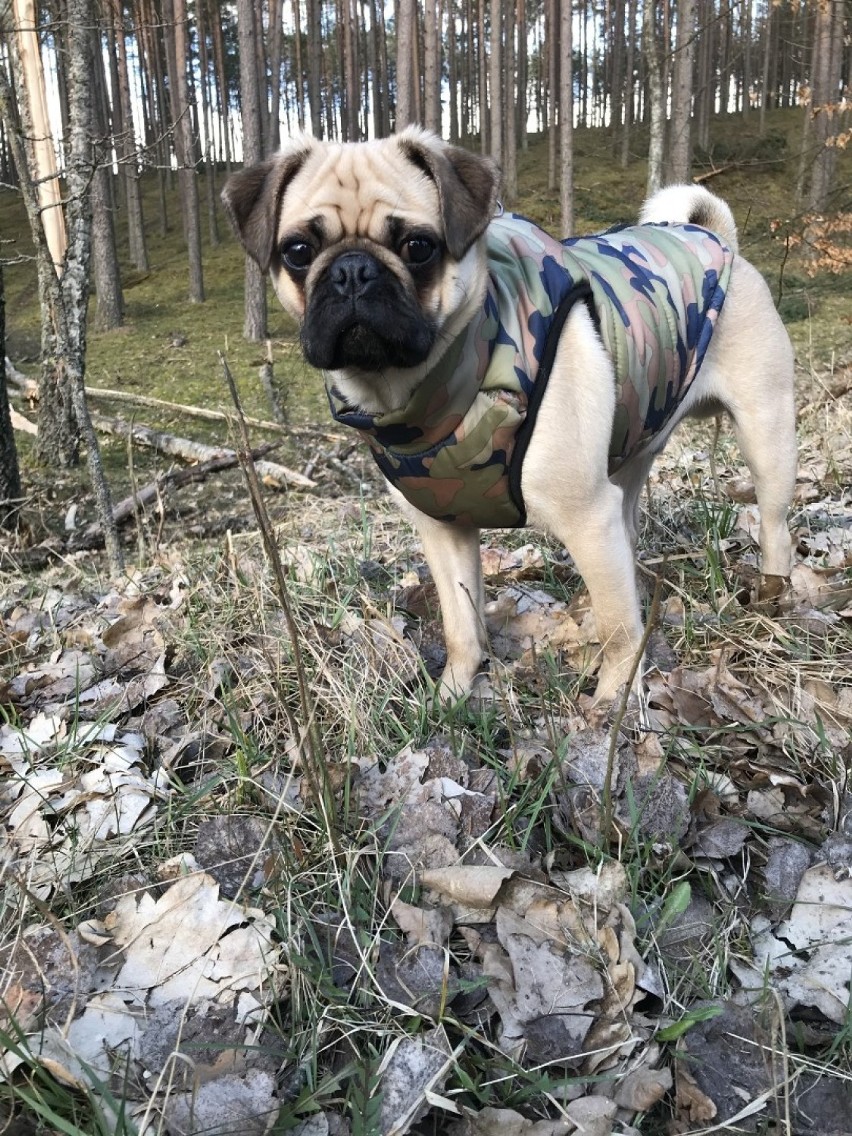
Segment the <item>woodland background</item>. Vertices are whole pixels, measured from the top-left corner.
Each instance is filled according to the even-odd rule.
[[[11,1136],[402,1136],[644,1136],[740,1131],[786,1136],[849,1136],[852,1099],[849,944],[852,939],[852,202],[850,0],[790,4],[568,0],[375,4],[375,0],[97,3],[0,3],[0,302],[7,361],[0,378],[0,1125]],[[225,229],[217,194],[230,168],[265,155],[291,129],[348,139],[383,134],[412,119],[502,161],[505,200],[553,232],[596,231],[634,218],[647,189],[689,176],[724,195],[737,216],[741,249],[768,280],[795,348],[800,466],[790,524],[795,561],[788,593],[771,609],[754,601],[758,571],[755,494],[725,423],[685,424],[654,466],[636,563],[650,600],[646,728],[596,715],[589,700],[600,650],[582,583],[562,549],[525,531],[486,533],[483,560],[493,658],[476,701],[442,710],[429,697],[444,651],[433,586],[411,531],[391,506],[369,455],[328,421],[319,379],[301,361],[297,332]],[[253,445],[271,526],[260,527],[233,452]],[[240,439],[219,356],[231,365],[252,436]]]

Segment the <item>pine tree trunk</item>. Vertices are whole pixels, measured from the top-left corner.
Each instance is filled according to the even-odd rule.
[[[489,111],[490,155],[500,166],[503,162],[503,109],[504,103],[502,91],[503,85],[503,0],[490,0],[490,39],[488,94]]]
[[[449,0],[447,26],[448,62],[449,92],[450,142],[457,145],[460,138],[459,115],[459,106],[460,100],[464,106],[465,94],[460,88],[459,84],[460,80],[457,57],[458,49],[457,36],[458,26],[463,20],[463,8],[459,11],[460,18],[457,24],[456,17],[456,5],[459,0]]]
[[[503,88],[504,107],[503,114],[504,145],[503,152],[503,183],[506,202],[512,204],[516,200],[518,191],[517,158],[517,102],[515,90],[516,60],[515,51],[514,0],[506,0],[504,8],[504,65]]]
[[[696,142],[699,149],[706,154],[710,148],[710,136],[709,129],[715,96],[713,57],[714,33],[716,22],[713,17],[713,0],[700,0],[699,21],[701,29],[696,47],[698,60],[696,68],[695,121]]]
[[[232,163],[232,153],[230,137],[230,123],[228,89],[225,65],[223,36],[220,21],[216,12],[211,11],[210,27],[213,49],[214,64],[216,75],[217,101],[217,107],[220,124],[226,169],[230,174]]]
[[[266,150],[270,152],[279,150],[280,144],[281,67],[282,63],[283,13],[283,0],[269,0],[269,11],[268,49],[269,59],[269,111],[266,138]]]
[[[263,148],[261,127],[262,109],[261,94],[254,50],[256,34],[254,0],[238,0],[238,36],[240,69],[241,113],[243,140],[243,159],[245,168],[257,163],[263,159]],[[246,257],[245,266],[244,337],[252,342],[268,339],[266,282],[264,275],[252,258]]]
[[[516,69],[517,73],[517,98],[515,111],[517,144],[522,151],[528,150],[528,126],[529,104],[528,99],[529,77],[529,65],[527,49],[528,32],[526,0],[517,0],[516,16],[518,45]]]
[[[95,164],[92,176],[91,205],[93,215],[92,238],[92,266],[97,302],[94,326],[99,331],[113,330],[123,323],[124,304],[113,218],[114,214],[107,157],[101,144],[93,148],[92,153]],[[101,80],[93,85],[93,139],[108,140],[108,133],[104,105],[106,89],[99,31],[92,28],[92,49],[90,53],[95,75]]]
[[[297,119],[299,129],[304,130],[306,121],[305,108],[305,87],[303,57],[301,4],[299,0],[293,0],[292,6],[293,10],[293,27],[294,59],[293,63],[295,75],[295,88]]]
[[[173,24],[173,40],[167,36],[167,61],[174,135],[173,142],[177,161],[181,203],[189,264],[189,298],[191,302],[204,302],[201,242],[200,207],[197,176],[195,168],[189,92],[187,78],[187,56],[188,52],[186,0],[164,0],[164,18]]]
[[[561,231],[566,235],[574,232],[573,187],[573,121],[574,111],[573,88],[573,28],[572,0],[560,0],[560,47],[561,51],[559,93],[560,185]]]
[[[810,209],[818,212],[825,209],[833,188],[837,162],[837,149],[830,144],[832,137],[832,124],[837,113],[842,62],[843,0],[818,0],[814,36],[814,55],[812,107],[805,109],[813,115],[812,136],[816,152],[812,168],[808,204]]]
[[[679,184],[689,182],[691,174],[691,124],[696,12],[696,0],[677,0],[677,21],[673,79],[671,130],[667,176],[667,182]]]
[[[488,57],[486,45],[486,10],[486,0],[477,0],[478,8],[477,42],[478,52],[478,113],[480,140],[480,149],[483,154],[489,154],[491,142],[490,133],[488,69]]]
[[[556,190],[559,182],[558,161],[559,117],[557,111],[559,103],[559,37],[558,33],[559,7],[558,0],[546,0],[545,15],[545,37],[547,52],[547,95],[546,104],[548,143],[548,188],[551,192]]]
[[[143,273],[150,269],[145,236],[136,142],[133,125],[126,41],[121,0],[113,0],[113,31],[115,43],[118,80],[118,104],[121,109],[122,132],[118,144],[127,215],[129,257],[135,268]]]
[[[610,125],[613,157],[619,154],[625,116],[625,86],[624,82],[625,48],[624,36],[625,14],[625,0],[614,0],[613,11],[611,78],[610,84],[611,96],[611,116]]]
[[[311,124],[313,135],[318,139],[323,137],[323,113],[321,93],[322,79],[322,37],[321,0],[307,0],[308,38],[308,94],[310,105]]]
[[[646,3],[643,13],[643,46],[647,70],[650,125],[647,180],[646,190],[648,197],[662,186],[665,119],[664,96],[660,55],[656,26],[655,7],[654,3]]]
[[[412,73],[416,32],[416,9],[415,0],[400,0],[397,34],[397,92],[395,130],[399,131],[415,120],[414,89],[414,77]]]
[[[440,71],[441,60],[438,27],[437,0],[424,0],[425,26],[425,78],[424,125],[440,136],[441,130]]]
[[[624,91],[624,118],[621,136],[620,165],[625,170],[629,162],[631,130],[635,115],[634,104],[634,77],[636,46],[637,0],[628,0],[627,16],[628,22],[626,38],[626,57]]]

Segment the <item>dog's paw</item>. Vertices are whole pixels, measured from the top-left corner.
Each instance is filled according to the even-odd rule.
[[[758,590],[758,602],[767,605],[778,604],[786,591],[790,588],[791,581],[789,576],[766,574],[761,575]]]
[[[486,663],[476,669],[472,674],[447,667],[435,685],[433,700],[436,709],[447,709],[464,704],[474,708],[482,698],[488,700],[490,688],[488,678],[488,667]]]

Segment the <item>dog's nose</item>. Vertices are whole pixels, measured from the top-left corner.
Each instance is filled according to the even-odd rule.
[[[335,289],[342,295],[354,298],[361,294],[378,278],[380,270],[378,263],[372,256],[362,252],[350,252],[342,255],[333,263],[330,272],[330,280]]]

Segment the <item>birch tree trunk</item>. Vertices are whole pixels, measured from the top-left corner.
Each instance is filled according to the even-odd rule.
[[[15,64],[11,73],[20,77],[20,84],[14,97],[5,77],[4,69],[0,69],[0,114],[5,122],[35,245],[41,318],[41,367],[39,381],[39,430],[37,455],[40,462],[67,468],[79,463],[79,433],[71,402],[68,376],[61,362],[61,353],[57,342],[58,318],[54,309],[60,298],[58,277],[65,267],[67,243],[65,220],[55,174],[55,155],[47,127],[44,83],[39,47],[32,12],[16,11],[17,36],[9,40]],[[41,124],[34,122],[33,105]]]
[[[8,398],[5,362],[5,306],[2,263],[0,261],[0,529],[7,530],[15,528],[21,500],[21,482],[16,448]]]

